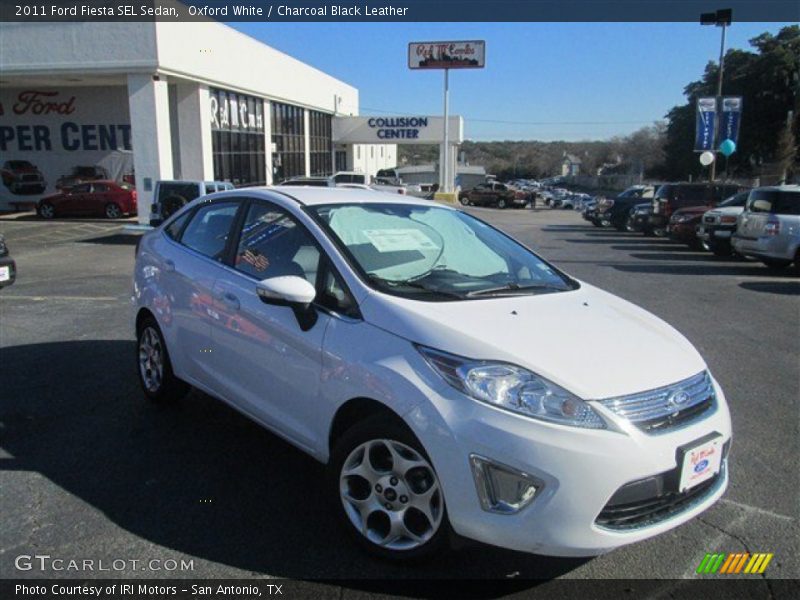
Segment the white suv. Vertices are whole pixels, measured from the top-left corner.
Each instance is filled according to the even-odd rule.
[[[191,385],[226,402],[328,466],[329,484],[319,493],[330,497],[345,528],[372,553],[399,559],[426,556],[444,547],[451,532],[498,546],[542,554],[584,556],[599,553],[673,529],[710,507],[726,491],[731,422],[724,395],[695,348],[672,327],[640,308],[563,273],[508,236],[465,212],[426,201],[358,189],[277,187],[224,192],[199,198],[178,212],[160,228],[144,235],[137,250],[133,289],[138,374],[146,396],[156,401],[176,399]]]
[[[732,243],[735,251],[742,255],[757,258],[770,267],[786,267],[793,263],[796,271],[800,274],[800,185],[785,185],[781,186],[759,188],[750,192],[745,210],[739,218],[736,232],[733,236]]]

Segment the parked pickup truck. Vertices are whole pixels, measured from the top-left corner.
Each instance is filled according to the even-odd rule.
[[[531,194],[506,184],[492,181],[480,184],[467,191],[463,191],[459,193],[459,200],[462,205],[485,206],[492,206],[502,209],[512,207],[524,208],[531,200]]]

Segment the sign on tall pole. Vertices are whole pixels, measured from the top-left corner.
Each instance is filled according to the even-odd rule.
[[[717,103],[714,97],[697,98],[696,117],[695,148],[695,152],[714,151]]]
[[[451,152],[449,138],[449,69],[485,68],[485,41],[446,41],[444,42],[415,42],[409,43],[408,52],[408,65],[411,70],[444,69],[444,128],[442,150],[440,162],[440,189],[444,192],[452,192],[454,174],[451,171]]]

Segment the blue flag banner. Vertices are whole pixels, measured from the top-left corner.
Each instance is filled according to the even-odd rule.
[[[696,121],[695,151],[700,152],[714,149],[714,132],[717,106],[716,105],[716,98],[710,97],[698,98],[697,102]]]
[[[738,138],[741,119],[742,103],[742,97],[724,97],[722,100],[722,107],[721,124],[718,139],[721,142],[728,138],[738,145]]]

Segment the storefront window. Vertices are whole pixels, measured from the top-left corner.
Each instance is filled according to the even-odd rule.
[[[265,127],[263,111],[263,101],[257,98],[217,89],[210,89],[210,96],[212,131],[212,150],[215,179],[230,182],[237,186],[266,185],[266,164]]]
[[[304,109],[296,106],[273,102],[271,106],[273,177],[273,182],[278,183],[292,177],[305,175],[305,148]]]
[[[333,171],[332,166],[332,122],[331,115],[315,111],[309,111],[311,176],[324,176],[331,175]]]

